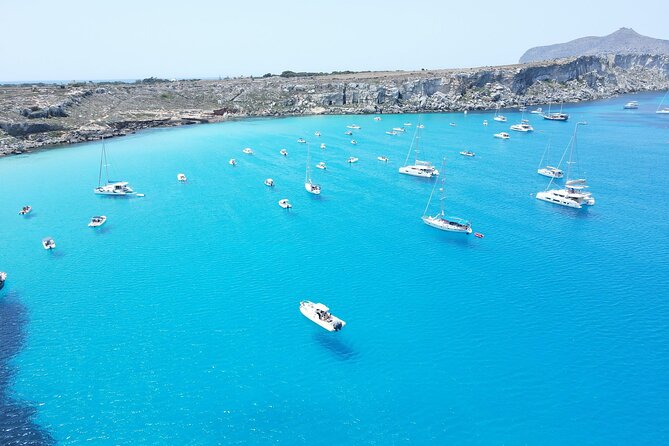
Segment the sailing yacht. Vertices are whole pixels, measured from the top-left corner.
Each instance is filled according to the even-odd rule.
[[[441,179],[441,196],[440,200],[441,204],[440,212],[433,216],[427,215],[437,183],[435,182],[426,207],[421,220],[427,225],[440,230],[470,234],[472,233],[471,223],[463,219],[456,217],[446,217],[444,210],[445,192],[444,185],[445,179]],[[442,164],[442,170],[444,165]]]
[[[566,150],[569,150],[569,159],[567,163],[568,167],[566,176],[567,180],[563,189],[549,189],[555,178],[551,179],[546,190],[536,194],[536,198],[540,200],[568,207],[580,209],[585,205],[590,206],[595,205],[595,199],[590,192],[585,191],[588,187],[585,179],[570,179],[571,167],[576,144],[576,138],[578,126],[585,123],[578,122],[576,125],[570,144]]]
[[[669,93],[669,89],[665,94],[658,107],[656,111],[657,114],[669,114],[669,107],[662,107],[663,104]]]
[[[405,161],[404,166],[399,168],[399,173],[420,177],[425,177],[430,178],[434,176],[439,175],[439,171],[428,161],[423,161],[418,159],[419,150],[420,132],[423,126],[419,125],[415,129],[414,137]],[[408,164],[412,149],[416,154],[416,158],[413,165]]]
[[[310,151],[309,144],[307,144],[307,162],[306,167],[305,184],[304,182],[305,190],[308,192],[315,195],[320,195],[321,191],[321,186],[312,182],[310,175]]]
[[[498,107],[495,113],[494,120],[500,122],[507,122],[507,118],[499,113],[499,107]]]
[[[551,114],[550,107],[551,109],[551,104],[549,104],[549,109],[548,113],[544,114],[543,113],[543,118],[547,120],[556,121],[560,121],[565,122],[568,120],[569,116],[568,114],[562,112],[563,104],[561,104],[560,111],[561,112],[552,112]]]
[[[129,195],[134,193],[133,189],[129,186],[128,182],[109,181],[108,167],[104,137],[102,140],[102,149],[100,162],[98,186],[94,189],[94,193],[102,195],[121,196]],[[103,165],[106,179],[106,184],[102,184],[102,179]]]
[[[550,154],[550,140],[542,156],[537,173],[544,176],[552,178],[556,178],[558,179],[563,177],[564,175],[563,171],[557,167],[554,167],[549,165],[542,167],[544,160],[548,161]],[[561,159],[559,165],[562,161]]]

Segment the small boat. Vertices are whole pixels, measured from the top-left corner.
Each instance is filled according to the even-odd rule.
[[[24,205],[20,211],[19,210],[19,215],[25,215],[29,214],[32,210],[32,207],[28,205],[25,206]]]
[[[183,183],[187,182],[187,178],[185,174],[181,173],[178,173],[177,175],[177,179],[178,181]]]
[[[525,112],[527,109],[527,107],[523,105],[524,106],[522,106],[517,109],[521,112]]]
[[[509,133],[505,132],[495,133],[494,136],[496,138],[505,139],[509,139],[510,137]]]
[[[137,193],[136,196],[139,197],[145,197],[145,194],[143,193]]]
[[[101,226],[106,222],[107,218],[106,216],[93,216],[88,224],[89,227],[97,227]]]
[[[349,130],[350,131],[346,131],[344,134],[348,136],[352,135],[353,133],[353,132]]]
[[[372,118],[376,121],[381,121],[382,118],[377,116],[377,117]]]
[[[394,131],[386,131],[385,133],[389,135],[393,135],[393,136],[398,134],[398,132],[393,130]]]
[[[384,162],[388,162],[389,160],[389,158],[385,156],[379,156],[378,155],[377,160]]]
[[[264,184],[269,187],[273,187],[275,184],[273,179],[271,178],[266,178],[268,179],[264,180]]]
[[[484,234],[477,232],[474,233],[475,237],[480,238],[484,238]]]
[[[324,149],[322,150],[326,149],[326,145],[325,143],[321,143],[320,145],[320,149]]]
[[[42,239],[42,244],[45,250],[50,250],[55,248],[56,246],[56,244],[54,239],[50,237],[45,237],[47,238]]]
[[[348,163],[350,164],[358,162],[360,160],[356,157],[349,157],[347,160]]]
[[[357,145],[357,141],[354,139],[353,138],[350,142],[351,144],[356,145]]]
[[[302,144],[306,143],[306,140],[303,138],[298,138],[297,141],[298,143],[302,143]]]
[[[488,126],[488,121],[486,120],[484,120],[483,123],[484,126]]]
[[[322,303],[314,303],[310,301],[300,301],[300,312],[308,319],[325,329],[332,332],[341,330],[346,324],[344,321],[330,313],[330,309]]]
[[[349,125],[347,125],[347,128],[352,129],[360,129],[361,127],[357,125],[353,124]]]
[[[307,145],[307,161],[306,166],[305,181],[304,186],[306,191],[312,194],[317,195],[321,195],[321,186],[317,184],[313,183],[310,174],[310,154],[309,145]]]
[[[318,131],[317,130],[314,134],[314,136],[319,137],[321,136],[321,133]]]
[[[623,107],[623,109],[638,109],[639,107],[639,105],[637,101],[629,101],[631,102],[627,102]]]
[[[292,208],[292,204],[290,203],[288,199],[280,199],[278,203],[280,207],[281,207],[284,209],[288,209]]]
[[[475,155],[475,153],[467,150],[468,151],[459,151],[460,155],[470,157],[474,157]]]
[[[423,124],[419,124],[417,127],[417,128],[422,129],[424,128],[424,125]]]
[[[252,149],[247,147],[242,150],[243,153],[251,155],[254,153]]]
[[[407,122],[402,125],[406,126],[412,126],[412,123],[408,122]]]
[[[449,126],[455,127],[456,125],[457,124],[452,122],[448,124],[451,125]]]
[[[4,272],[0,271],[0,291],[4,286],[5,282],[7,278],[7,276],[6,272]]]
[[[327,168],[326,163],[322,161],[315,166],[319,169],[324,170],[328,169]]]
[[[235,159],[234,158],[229,160],[229,164],[232,166],[236,166],[237,163]]]
[[[288,154],[287,150],[285,149],[281,149],[279,153],[283,156],[287,156]]]
[[[543,111],[541,107],[539,107],[534,110],[530,111],[531,114],[538,114],[543,115]]]
[[[391,129],[396,132],[403,133],[405,132],[405,129],[400,127],[396,127],[396,128]]]

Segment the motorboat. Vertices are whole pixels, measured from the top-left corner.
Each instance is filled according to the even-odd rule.
[[[45,237],[47,238],[42,239],[42,246],[43,246],[45,250],[50,250],[55,248],[56,246],[55,240],[54,239],[50,237]]]
[[[353,124],[345,126],[350,129],[360,129],[361,127],[357,125]]]
[[[417,128],[422,129],[424,129],[424,125],[423,124],[419,124],[417,127]]]
[[[541,107],[539,107],[534,110],[530,111],[531,114],[536,114],[543,115],[543,111]]]
[[[348,163],[350,164],[358,162],[360,160],[356,157],[349,157],[347,160]]]
[[[322,150],[326,149],[326,145],[325,143],[321,143],[320,145],[320,149],[322,149]]]
[[[346,324],[344,321],[330,313],[330,309],[322,303],[314,303],[310,301],[300,301],[300,311],[304,316],[323,328],[331,332],[338,331],[342,329]]]
[[[488,126],[488,121],[487,120],[483,120],[483,124],[484,126]]]
[[[412,126],[412,123],[408,122],[407,122],[403,124],[405,127]]]
[[[460,155],[470,157],[474,157],[475,155],[475,153],[467,150],[468,151],[459,151]]]
[[[382,118],[377,116],[377,117],[372,118],[375,120],[373,121],[381,121],[382,119]]]
[[[253,150],[252,149],[247,147],[242,150],[243,153],[250,155],[254,154]]]
[[[268,179],[264,180],[264,184],[269,187],[273,187],[275,184],[273,179],[271,178],[266,178]]]
[[[353,134],[353,132],[349,130],[350,131],[346,131],[344,134],[348,136],[354,135]]]
[[[229,164],[232,166],[236,166],[237,162],[236,163],[236,159],[232,158],[234,159],[230,159],[229,162]]]
[[[278,203],[280,207],[281,207],[284,209],[288,209],[292,208],[292,204],[290,203],[288,199],[280,199]]]
[[[102,140],[102,147],[99,170],[98,187],[94,188],[94,193],[99,195],[124,196],[134,194],[134,190],[129,186],[128,182],[120,181],[111,181],[109,178],[107,158],[104,137]],[[104,171],[106,182],[102,183],[103,173]]]
[[[472,230],[471,224],[469,221],[456,217],[449,217],[445,216],[444,206],[445,198],[445,180],[442,178],[440,190],[441,194],[440,200],[441,206],[439,212],[432,216],[428,214],[428,211],[438,182],[435,182],[427,204],[422,217],[422,221],[427,225],[443,231],[458,232],[460,233],[471,234]]]
[[[183,183],[187,182],[187,177],[186,175],[182,173],[178,173],[177,175],[177,179],[178,181]]]
[[[510,137],[509,133],[505,132],[495,133],[494,136],[495,138],[504,139],[509,139]]]
[[[420,160],[418,158],[419,154],[420,134],[422,128],[422,124],[417,126],[413,139],[403,166],[398,169],[399,173],[414,176],[428,178],[439,175],[439,171],[428,161]],[[411,155],[412,149],[415,153],[414,165],[409,165],[409,158]]]
[[[455,127],[457,124],[452,122],[448,124],[450,125],[449,126]]]
[[[384,162],[388,162],[389,160],[389,158],[385,156],[379,156],[378,155],[377,160]]]
[[[32,207],[28,205],[25,206],[24,205],[20,211],[19,210],[19,215],[25,215],[29,214],[32,210]]]
[[[89,227],[97,227],[101,226],[106,222],[107,218],[106,216],[93,216],[88,224]]]
[[[4,287],[6,279],[7,279],[7,273],[5,272],[0,271],[0,290]]]
[[[392,129],[394,131],[400,133],[404,133],[405,131],[405,129],[401,127],[396,127]]]
[[[350,142],[351,144],[356,145],[357,145],[357,141],[354,139],[353,138]]]
[[[569,149],[569,157],[567,163],[568,169],[567,169],[565,186],[561,189],[550,189],[553,182],[557,177],[552,177],[545,191],[539,192],[535,195],[537,199],[551,203],[572,208],[580,209],[584,206],[591,206],[595,204],[595,199],[590,192],[586,191],[588,187],[584,178],[570,179],[571,170],[572,168],[574,155],[576,144],[576,139],[578,126],[585,123],[578,122],[576,125],[570,144],[565,150],[564,157]]]
[[[319,169],[324,170],[328,169],[327,168],[326,163],[322,161],[315,166]]]
[[[298,143],[302,143],[302,144],[306,143],[306,140],[303,138],[298,138],[297,141]]]
[[[314,134],[314,136],[319,137],[321,136],[321,133],[318,131],[317,130]]]
[[[623,109],[638,109],[639,107],[639,103],[636,101],[629,101],[631,102],[627,102],[623,107]]]
[[[394,131],[386,131],[385,133],[389,135],[393,135],[394,136],[398,134],[398,132],[393,130]]]
[[[547,167],[539,168],[537,171],[538,174],[548,177],[553,178],[560,179],[558,178],[563,178],[564,174],[564,172],[560,169],[556,167],[550,166],[545,166]]]
[[[279,153],[283,156],[287,156],[288,154],[287,150],[285,149],[281,149]]]

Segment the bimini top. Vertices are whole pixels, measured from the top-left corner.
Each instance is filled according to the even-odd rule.
[[[320,310],[324,312],[329,312],[329,308],[323,304],[321,303],[314,303],[313,306],[315,310]]]

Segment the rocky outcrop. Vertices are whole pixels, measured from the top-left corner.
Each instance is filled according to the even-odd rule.
[[[592,100],[630,92],[669,89],[669,55],[627,55],[590,56],[538,63],[495,67],[411,72],[378,72],[284,78],[276,76],[259,79],[243,78],[215,81],[184,81],[129,84],[108,84],[77,86],[44,85],[40,86],[0,86],[0,155],[57,144],[71,143],[121,135],[152,127],[183,125],[249,117],[325,114],[403,113],[494,109],[498,107]]]

